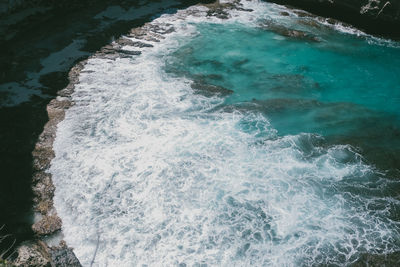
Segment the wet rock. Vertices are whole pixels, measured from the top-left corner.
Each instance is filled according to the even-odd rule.
[[[175,31],[175,28],[171,25],[173,24],[147,24],[147,29],[153,32],[158,34],[162,34],[162,35],[171,33]]]
[[[133,41],[130,39],[125,38],[121,38],[116,41],[117,45],[118,43],[121,47],[124,46],[131,46],[140,48],[147,47],[153,47],[153,45],[138,41]]]
[[[324,27],[321,24],[314,20],[310,19],[301,19],[297,21],[299,22],[297,23],[307,26],[312,27],[317,29],[321,29]]]
[[[236,7],[236,10],[248,12],[252,12],[255,10],[251,9],[248,9],[240,7]]]
[[[20,246],[17,251],[18,255],[16,259],[12,262],[13,266],[22,266],[26,267],[31,266],[52,266],[48,257],[41,247],[37,244],[33,243],[27,243]]]
[[[208,16],[213,16],[222,19],[228,19],[229,15],[228,10],[232,10],[233,9],[241,11],[250,12],[254,11],[251,9],[247,9],[242,7],[242,4],[238,1],[234,1],[227,3],[221,3],[217,1],[211,4],[205,4],[205,5],[208,9],[207,13],[205,14]]]
[[[126,38],[121,38],[119,39],[115,42],[121,46],[133,46],[134,42],[134,41],[131,40]]]
[[[107,54],[111,53],[115,53],[115,48],[111,45],[107,45],[103,47],[100,51],[103,53]]]
[[[165,37],[161,35],[166,34],[172,32],[175,30],[173,27],[162,28],[160,25],[156,26],[153,25],[149,23],[148,23],[144,25],[144,26],[132,29],[128,35],[126,36],[131,37],[141,40],[142,40],[154,42],[160,42],[160,39],[164,39]]]
[[[314,17],[312,18],[317,17],[313,14],[302,10],[294,9],[291,11],[297,15],[297,16],[302,18],[307,17]]]
[[[147,47],[153,47],[153,45],[151,44],[149,44],[137,41],[138,42],[133,42],[132,46],[140,48]]]
[[[263,29],[274,32],[275,33],[283,36],[288,37],[293,39],[302,40],[313,42],[321,42],[321,41],[318,37],[313,35],[310,33],[304,31],[287,28],[285,26],[276,24],[274,22],[270,21],[265,21],[259,26]]]
[[[224,88],[225,87],[209,84],[202,81],[196,81],[191,84],[192,89],[194,89],[196,93],[201,94],[208,97],[216,95],[221,96],[226,96],[232,94],[233,92],[232,90]]]
[[[400,0],[365,0],[361,1],[349,0],[272,0],[272,2],[289,5],[304,9],[318,15],[335,18],[351,24],[368,32],[375,34],[383,34],[395,39],[400,39]],[[298,10],[294,10],[299,17],[309,17],[310,13]]]
[[[47,147],[39,146],[41,145],[36,145],[36,147],[33,153],[32,153],[35,158],[34,158],[33,162],[33,166],[34,170],[39,171],[47,169],[50,167],[50,163],[52,159],[53,159],[55,155],[53,150]],[[39,155],[41,156],[36,156]]]
[[[214,16],[221,19],[228,19],[229,17],[228,11],[227,13],[223,8],[213,8],[215,9],[211,9],[207,11],[207,16]]]
[[[53,206],[53,201],[52,201],[54,194],[55,188],[53,184],[51,179],[51,175],[47,173],[39,172],[34,175],[33,180],[35,184],[33,187],[34,196],[35,210],[39,212],[44,215],[48,214],[52,208]]]
[[[56,215],[52,215],[48,216],[43,216],[43,218],[39,221],[34,224],[33,223],[32,229],[36,234],[41,235],[46,235],[54,233],[60,230],[61,230],[62,222],[60,218]]]
[[[51,259],[52,263],[56,266],[65,267],[69,266],[74,267],[80,267],[81,265],[79,261],[76,257],[71,248],[68,248],[64,241],[57,247],[51,247],[49,251],[50,256],[51,254]]]
[[[118,52],[118,53],[126,55],[140,55],[141,53],[141,51],[136,51],[126,50],[120,49],[116,51]]]
[[[76,267],[80,267],[81,265],[79,261],[74,254],[72,249],[68,247],[64,241],[61,241],[59,245],[57,246],[50,247],[42,241],[38,240],[39,241],[30,242],[23,244],[19,247],[17,251],[18,255],[16,259],[12,262],[12,266],[21,266],[26,267],[30,266],[51,267],[55,266],[60,267],[65,267],[69,266]]]

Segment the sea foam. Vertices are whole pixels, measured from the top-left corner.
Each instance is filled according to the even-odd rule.
[[[65,238],[84,266],[140,266],[266,266],[292,266],[318,264],[346,264],[356,261],[361,253],[388,253],[399,249],[398,223],[386,217],[389,206],[396,200],[379,194],[379,189],[391,184],[363,161],[361,156],[350,145],[322,146],[323,137],[309,133],[279,136],[265,115],[255,111],[224,111],[218,108],[223,102],[223,97],[216,96],[208,97],[194,93],[189,78],[172,76],[164,71],[165,60],[173,51],[198,34],[197,23],[243,23],[255,28],[258,18],[269,12],[279,18],[275,10],[283,7],[264,3],[243,1],[245,6],[256,11],[230,11],[231,19],[225,20],[207,16],[205,7],[194,7],[169,15],[163,15],[152,24],[172,23],[175,30],[151,48],[142,48],[142,55],[114,60],[94,58],[88,60],[73,94],[74,106],[67,111],[65,119],[58,126],[54,148],[56,155],[50,169],[56,188],[54,200],[57,211],[62,219]],[[370,210],[369,205],[381,205],[380,209]]]

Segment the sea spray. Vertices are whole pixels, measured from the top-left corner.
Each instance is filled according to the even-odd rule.
[[[233,37],[241,32],[261,37],[259,44],[289,39],[287,50],[304,44],[318,46],[289,36],[263,32],[262,23],[267,16],[288,27],[290,20],[279,14],[283,7],[255,1],[244,1],[242,7],[226,11],[230,18],[224,19],[207,16],[207,8],[199,6],[160,17],[146,26],[150,34],[140,32],[133,40],[154,45],[141,48],[141,55],[114,59],[94,57],[87,62],[73,94],[74,105],[66,113],[65,120],[59,124],[54,147],[56,154],[50,170],[56,186],[55,205],[62,220],[65,238],[83,265],[89,266],[96,252],[94,264],[100,266],[116,265],[183,266],[217,265],[250,266],[289,266],[323,264],[343,265],[355,262],[363,253],[386,254],[399,250],[398,218],[392,215],[393,207],[398,206],[398,200],[389,188],[399,187],[397,182],[386,177],[372,165],[366,163],[358,149],[346,143],[332,145],[317,129],[296,131],[287,123],[276,128],[280,110],[284,121],[300,120],[285,111],[287,101],[274,99],[272,93],[254,86],[254,80],[244,81],[246,77],[258,76],[265,63],[256,61],[243,47],[232,48],[232,42],[219,40],[224,34],[211,35],[225,28]],[[290,92],[278,90],[278,94],[290,100],[299,93],[307,95],[299,104],[314,108],[335,100],[317,99],[320,93],[313,80],[300,80],[300,85],[295,81]],[[192,42],[204,40],[227,47],[211,58]],[[283,63],[277,56],[269,69],[276,74]],[[204,90],[215,88],[205,94],[193,89],[194,82],[205,84]],[[226,66],[245,59],[236,73]],[[266,85],[275,79],[280,87],[282,79],[266,75],[269,80],[258,82]],[[165,35],[154,29],[173,29]],[[260,49],[255,42],[247,49]],[[221,94],[222,87],[234,93]],[[255,61],[258,67],[252,68]]]

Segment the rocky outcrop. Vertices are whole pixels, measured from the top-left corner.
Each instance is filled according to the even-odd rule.
[[[13,266],[63,266],[80,267],[81,265],[71,249],[66,246],[65,242],[60,243],[60,245],[55,247],[48,247],[45,243],[41,241],[35,242],[29,242],[22,245],[18,248],[18,255],[17,259],[13,262]]]
[[[322,16],[335,18],[351,24],[369,33],[381,35],[395,39],[400,39],[400,0],[269,0],[269,2],[273,2],[281,4],[285,4],[301,8]]]
[[[57,246],[49,246],[45,241],[47,238],[59,235],[62,227],[62,221],[58,216],[53,204],[53,200],[55,188],[51,179],[51,175],[48,171],[51,161],[54,157],[53,144],[56,134],[57,124],[64,119],[65,114],[65,110],[72,106],[72,102],[71,95],[74,90],[75,85],[79,82],[78,76],[84,65],[85,60],[73,67],[69,73],[69,77],[70,83],[66,88],[58,92],[58,97],[50,102],[47,107],[47,111],[49,120],[46,124],[38,140],[32,153],[33,157],[33,167],[35,171],[33,178],[34,206],[34,211],[36,212],[35,221],[32,228],[37,240],[30,241],[20,245],[17,250],[18,257],[13,261],[13,265],[18,266],[81,266],[72,249],[68,247],[62,239]]]

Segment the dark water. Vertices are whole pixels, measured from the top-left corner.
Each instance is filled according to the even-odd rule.
[[[199,1],[95,1],[75,1],[69,4],[53,7],[28,5],[29,8],[18,10],[11,14],[3,14],[0,20],[0,136],[0,168],[3,172],[0,176],[0,226],[5,225],[0,232],[1,235],[11,234],[0,245],[0,252],[7,248],[16,240],[15,245],[32,237],[31,227],[32,205],[31,177],[33,173],[31,153],[37,138],[47,120],[46,106],[50,100],[56,96],[56,92],[66,86],[68,82],[67,73],[72,66],[122,34],[128,32],[131,28],[139,26],[162,13],[175,12],[176,8],[193,4]]]

